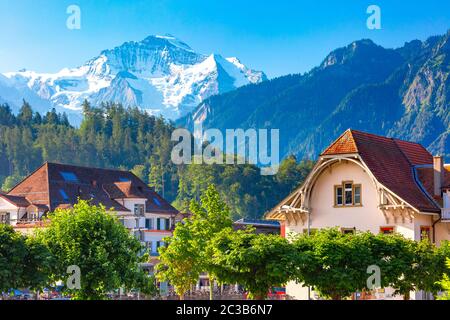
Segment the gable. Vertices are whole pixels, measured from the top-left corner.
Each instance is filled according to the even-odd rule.
[[[10,202],[0,197],[0,211],[5,210],[12,210],[10,209],[17,210],[18,208],[18,207]]]
[[[321,154],[323,155],[330,155],[345,154],[358,153],[358,149],[351,130],[350,129],[346,131],[334,142]]]

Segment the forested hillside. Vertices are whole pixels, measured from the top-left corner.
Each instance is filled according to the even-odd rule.
[[[319,66],[304,74],[285,76],[255,85],[249,85],[225,94],[211,97],[199,105],[195,111],[186,117],[178,120],[179,124],[193,130],[195,123],[203,123],[203,129],[214,128],[224,131],[231,128],[280,128],[280,146],[282,155],[294,154],[301,158],[314,158],[346,129],[351,128],[413,141],[421,143],[433,153],[450,156],[450,84],[450,31],[444,35],[431,37],[425,41],[414,40],[397,49],[384,48],[367,39],[354,42],[345,47],[332,51]]]
[[[243,217],[259,217],[274,206],[305,178],[313,163],[307,161],[299,163],[292,156],[284,160],[277,175],[273,176],[261,176],[258,168],[251,165],[188,165],[176,166],[170,161],[171,150],[174,143],[170,141],[171,133],[175,128],[173,124],[160,117],[154,117],[136,108],[125,108],[118,104],[104,104],[94,107],[85,102],[83,106],[84,119],[79,128],[71,127],[65,114],[59,114],[54,110],[44,115],[34,112],[30,105],[25,102],[17,115],[13,114],[8,105],[0,105],[0,181],[3,191],[8,191],[11,187],[46,161],[107,168],[118,168],[132,171],[181,210],[186,210],[188,201],[199,196],[209,183],[214,183],[232,208],[234,218]]]

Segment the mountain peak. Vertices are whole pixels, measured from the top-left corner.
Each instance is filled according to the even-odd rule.
[[[155,44],[153,43],[162,44],[168,44],[173,46],[188,51],[193,52],[193,49],[187,44],[183,41],[179,39],[171,34],[165,34],[163,35],[151,35],[145,38],[141,43],[150,43]]]
[[[140,41],[129,41],[111,49],[103,50],[100,55],[91,59],[80,67],[71,69],[66,68],[55,74],[46,73],[22,72],[11,73],[5,76],[14,80],[13,84],[21,88],[25,88],[46,100],[61,111],[69,109],[79,113],[81,103],[86,99],[94,105],[108,101],[121,103],[125,106],[138,106],[154,114],[159,114],[174,120],[192,110],[206,98],[232,90],[250,83],[257,83],[266,80],[264,73],[247,68],[236,59],[228,60],[217,54],[207,56],[196,52],[187,44],[171,34],[151,35]]]
[[[325,58],[320,67],[325,68],[336,65],[342,65],[350,63],[352,64],[357,63],[355,64],[361,63],[365,61],[373,61],[370,59],[374,59],[378,60],[383,58],[393,58],[390,56],[400,55],[392,49],[386,49],[369,39],[362,39],[353,42],[348,45],[344,47],[339,48],[333,51]]]

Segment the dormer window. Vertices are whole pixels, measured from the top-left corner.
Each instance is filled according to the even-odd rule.
[[[334,207],[341,207],[362,206],[362,201],[361,184],[355,184],[350,181],[345,181],[339,185],[335,185],[334,190]]]
[[[62,171],[61,173],[60,171],[61,176],[63,177],[64,181],[69,182],[77,183],[78,181],[78,179],[76,175],[72,172],[66,172]]]
[[[69,201],[69,198],[67,194],[64,189],[60,189],[59,192],[64,201],[67,202]]]
[[[135,215],[143,216],[145,212],[145,205],[143,204],[135,204],[134,207],[134,211]]]

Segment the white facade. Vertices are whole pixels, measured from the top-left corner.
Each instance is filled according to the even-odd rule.
[[[305,233],[309,230],[340,227],[342,231],[352,230],[369,231],[375,234],[388,230],[399,233],[409,239],[420,240],[425,231],[429,232],[430,241],[433,237],[433,224],[435,224],[435,237],[437,243],[442,240],[450,240],[450,223],[438,222],[439,215],[415,211],[410,208],[392,208],[383,205],[383,192],[371,173],[359,161],[332,161],[322,170],[313,171],[298,193],[298,203],[302,201],[308,204],[303,203],[295,208],[289,206],[281,207],[275,215],[268,214],[269,219],[281,220],[285,235]],[[359,187],[360,192],[357,204],[345,205],[345,199],[336,200],[339,196],[335,189],[342,186],[344,192],[346,184],[352,184]],[[308,296],[308,288],[292,281],[286,288],[286,293],[296,299],[304,300],[309,298],[314,299],[319,296],[312,291]],[[382,299],[401,299],[402,297],[393,297],[393,289],[387,288],[381,296]],[[424,294],[411,292],[411,299],[422,299]],[[353,189],[352,197],[356,196]],[[289,201],[294,204],[295,199]],[[295,192],[291,197],[295,197]],[[320,166],[320,162],[316,167]]]
[[[146,212],[146,199],[134,199],[129,198],[125,199],[114,199],[126,208],[132,212],[117,212],[119,218],[122,222],[142,243],[147,249],[149,254],[153,256],[157,256],[159,247],[164,245],[163,239],[172,235],[172,227],[173,221],[170,216],[167,214],[155,212],[152,213]]]
[[[20,207],[10,202],[3,198],[0,198],[0,223],[6,223],[14,227],[18,225],[26,223],[35,221],[42,217],[42,216],[45,213],[33,206],[29,206],[28,208],[24,207]]]

